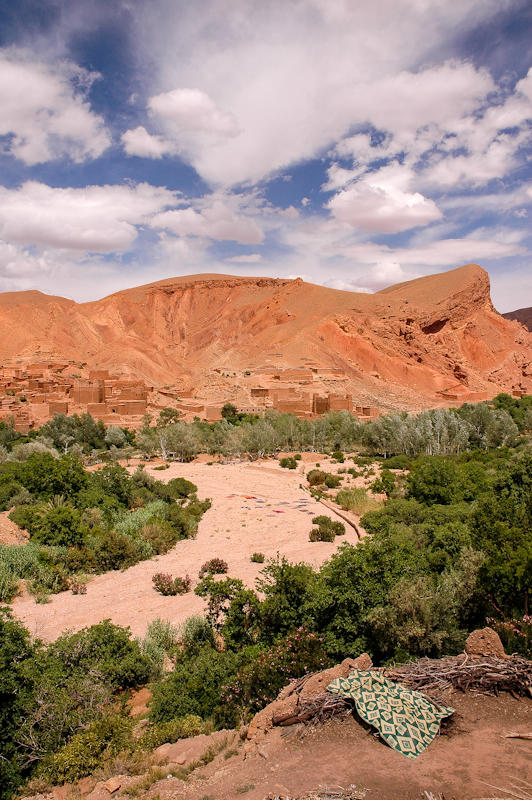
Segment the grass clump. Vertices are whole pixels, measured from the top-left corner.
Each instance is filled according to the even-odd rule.
[[[338,492],[336,496],[336,501],[342,509],[356,514],[360,516],[379,507],[379,503],[368,495],[367,491],[363,488],[351,488],[349,489],[343,489]]]

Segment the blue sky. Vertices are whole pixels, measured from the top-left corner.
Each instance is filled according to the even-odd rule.
[[[532,195],[532,6],[528,0],[273,0],[149,0],[17,0],[0,0],[0,290],[38,289],[80,300],[93,300],[115,290],[171,276],[205,272],[296,277],[341,289],[371,292],[391,284],[476,261],[490,271],[494,304],[501,311],[532,305],[531,231]]]

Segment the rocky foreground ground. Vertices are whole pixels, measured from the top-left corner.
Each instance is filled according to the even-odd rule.
[[[32,796],[31,800],[103,800],[137,797],[165,800],[236,800],[242,796],[250,800],[340,800],[483,800],[498,798],[529,800],[532,783],[531,737],[532,733],[532,701],[529,694],[532,663],[510,657],[483,632],[477,632],[468,642],[465,653],[452,661],[467,672],[473,664],[478,681],[463,692],[449,686],[439,700],[455,707],[455,714],[442,724],[440,734],[416,760],[409,760],[383,743],[373,729],[361,721],[351,707],[331,716],[319,713],[301,723],[292,713],[308,699],[321,706],[327,685],[335,677],[347,675],[352,669],[367,669],[372,663],[366,655],[339,665],[282,690],[278,699],[261,711],[248,726],[236,731],[221,731],[159,746],[136,771],[124,759],[73,786],[55,787],[48,792]],[[508,691],[483,695],[495,671],[502,676],[508,671],[520,676]],[[131,710],[141,719],[148,696],[145,691],[134,699]],[[440,662],[448,671],[449,661]],[[423,669],[423,661],[413,671]]]

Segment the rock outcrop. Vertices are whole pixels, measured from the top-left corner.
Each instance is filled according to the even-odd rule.
[[[305,701],[312,700],[325,693],[328,685],[337,678],[346,678],[354,670],[367,670],[372,668],[371,658],[365,653],[355,659],[347,658],[337,665],[293,682],[282,689],[277,698],[254,716],[247,730],[246,752],[251,752],[259,745],[273,727],[291,725],[304,720],[305,716],[304,711]]]
[[[532,331],[532,307],[528,307],[505,313],[502,315],[505,319],[517,321],[526,327],[528,331]]]

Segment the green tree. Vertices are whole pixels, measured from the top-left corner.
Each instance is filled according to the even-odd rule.
[[[33,681],[27,673],[26,664],[32,658],[34,651],[28,632],[19,622],[14,620],[9,610],[0,607],[0,800],[8,800],[19,785],[24,773],[24,759],[18,741],[18,733],[32,703]]]

